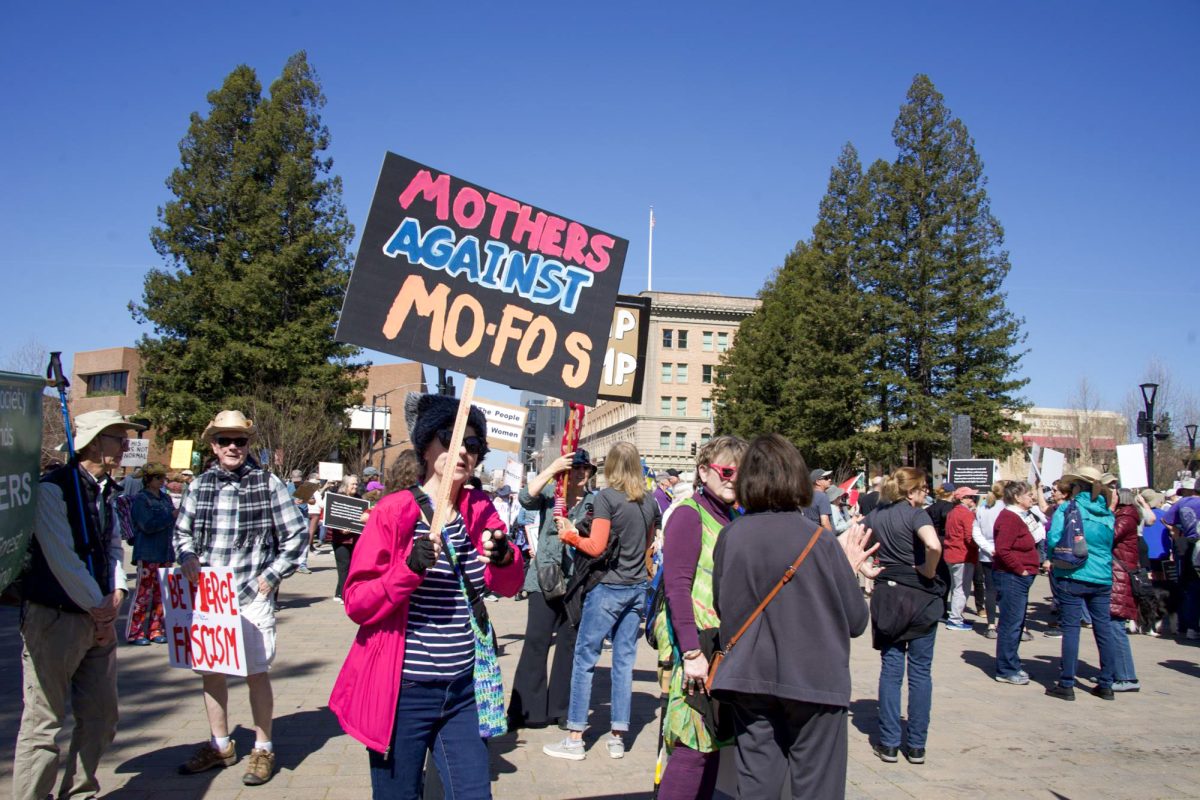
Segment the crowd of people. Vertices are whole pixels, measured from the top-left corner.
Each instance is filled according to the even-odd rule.
[[[275,774],[270,668],[276,657],[275,619],[280,584],[323,548],[331,549],[338,574],[333,596],[358,630],[331,692],[329,707],[347,733],[366,746],[374,798],[420,798],[430,758],[450,798],[490,798],[488,739],[514,729],[559,727],[563,734],[543,746],[544,755],[574,763],[586,759],[594,673],[604,647],[612,646],[609,728],[601,752],[622,759],[630,726],[634,666],[643,633],[656,649],[663,695],[660,798],[711,798],[716,790],[721,748],[734,748],[739,796],[775,798],[787,780],[794,797],[843,798],[847,766],[851,640],[867,631],[880,655],[878,728],[871,749],[883,762],[925,762],[937,633],[975,632],[995,642],[993,679],[1016,687],[1031,684],[1019,650],[1037,632],[1062,640],[1058,677],[1044,689],[1051,699],[1075,701],[1081,628],[1091,628],[1100,660],[1089,692],[1104,701],[1141,689],[1130,634],[1168,635],[1200,639],[1200,581],[1196,570],[1200,501],[1190,480],[1167,494],[1121,488],[1114,476],[1080,465],[1049,486],[998,480],[983,497],[975,486],[932,485],[925,471],[905,466],[874,479],[868,492],[837,486],[781,435],[713,437],[699,446],[693,470],[650,476],[632,443],[614,444],[599,467],[584,448],[565,453],[520,486],[483,487],[476,473],[488,451],[486,419],[470,406],[461,445],[452,451],[458,400],[440,395],[411,395],[404,406],[412,446],[382,475],[373,466],[333,484],[296,470],[286,482],[250,457],[256,426],[238,410],[221,411],[203,432],[212,460],[198,475],[175,476],[153,463],[119,483],[113,476],[136,424],[108,410],[75,417],[75,458],[43,475],[22,605],[24,704],[14,763],[15,797],[41,800],[54,792],[68,696],[75,722],[58,796],[96,795],[98,764],[117,731],[116,646],[166,644],[158,569],[176,567],[194,585],[205,567],[223,567],[234,574],[246,649],[248,690],[255,739],[242,780],[253,787]],[[230,734],[227,677],[198,670],[210,736],[179,769],[186,775],[235,765],[240,759]],[[524,644],[507,700],[499,675],[497,642],[486,602],[514,596],[526,602]],[[331,522],[327,499],[336,494],[364,499],[360,520]],[[1038,575],[1047,575],[1053,600],[1031,629],[1030,589]],[[137,574],[123,638],[115,627],[129,587],[123,562],[126,542]],[[901,695],[908,682],[907,727],[901,728]]]

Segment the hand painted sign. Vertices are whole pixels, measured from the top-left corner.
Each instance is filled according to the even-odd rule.
[[[6,588],[19,576],[35,524],[42,439],[42,396],[46,383],[42,378],[12,373],[0,373],[0,591]]]
[[[144,466],[148,463],[150,439],[137,439],[129,438],[127,448],[122,455],[121,462],[121,466],[127,468],[132,468]]]
[[[337,328],[339,340],[569,400],[594,404],[603,368],[605,345],[628,245],[626,240],[503,195],[394,154],[386,155]]]
[[[232,571],[227,568],[201,568],[199,581],[193,585],[183,575],[180,568],[159,568],[159,578],[162,594],[169,663],[173,667],[244,676],[247,672],[244,637],[235,581]]]
[[[632,296],[619,296],[613,314],[601,383],[598,397],[603,400],[631,403],[641,403],[649,331],[651,302],[650,298]]]

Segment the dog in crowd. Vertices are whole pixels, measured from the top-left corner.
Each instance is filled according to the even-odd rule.
[[[1174,583],[1155,580],[1152,593],[1135,598],[1138,606],[1140,632],[1153,636],[1168,635],[1172,626],[1172,617],[1178,610],[1179,601]]]

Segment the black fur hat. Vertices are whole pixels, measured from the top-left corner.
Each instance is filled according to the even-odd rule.
[[[459,408],[459,399],[445,395],[410,393],[406,396],[404,407],[405,418],[413,448],[423,473],[428,471],[424,455],[426,450],[439,430],[452,428]],[[467,424],[473,427],[485,444],[479,456],[480,464],[488,451],[486,445],[487,423],[483,412],[476,406],[472,405],[469,410]]]

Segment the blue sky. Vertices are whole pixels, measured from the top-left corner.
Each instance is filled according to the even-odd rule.
[[[64,352],[132,344],[141,332],[125,309],[140,293],[145,270],[161,264],[147,240],[191,112],[206,110],[205,96],[239,63],[247,63],[268,86],[291,53],[305,48],[324,85],[334,162],[351,220],[361,231],[383,154],[388,149],[630,239],[622,291],[646,289],[647,210],[656,207],[654,289],[752,296],[797,240],[808,236],[831,167],[843,143],[853,141],[864,161],[894,157],[890,129],[914,73],[927,72],[972,134],[984,162],[994,213],[1004,226],[1013,267],[1006,286],[1012,310],[1026,319],[1025,396],[1037,405],[1065,405],[1080,377],[1087,375],[1106,407],[1116,408],[1155,357],[1172,372],[1177,390],[1200,390],[1200,286],[1192,241],[1200,225],[1198,138],[1200,5],[1190,2],[840,3],[821,10],[796,3],[419,4],[204,3],[180,11],[158,4],[12,6],[0,37],[0,73],[8,112],[1,130],[0,267],[9,309],[0,322],[0,360],[30,338]],[[482,385],[484,396],[515,400],[515,391]]]

